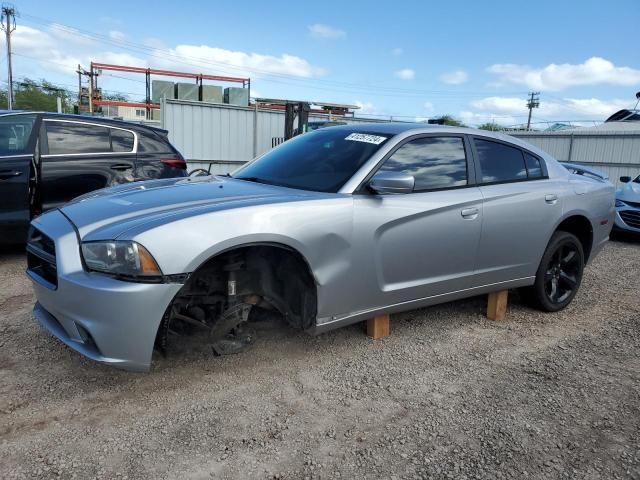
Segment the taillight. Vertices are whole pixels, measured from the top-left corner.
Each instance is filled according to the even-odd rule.
[[[160,162],[170,167],[185,170],[187,169],[187,165],[184,159],[161,159]]]

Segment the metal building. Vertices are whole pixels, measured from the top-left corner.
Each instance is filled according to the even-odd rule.
[[[634,177],[640,174],[640,122],[636,121],[622,122],[611,121],[595,127],[546,132],[510,132],[511,135],[530,143],[547,152],[559,160],[582,164],[593,167],[606,172],[613,183],[619,185],[619,177],[628,175]]]
[[[244,163],[271,149],[284,132],[284,112],[275,110],[221,104],[168,99],[161,99],[161,126],[169,131],[169,139],[183,153],[189,164],[189,169],[211,167],[211,173],[220,174],[231,172]],[[606,172],[613,183],[617,183],[620,176],[627,175],[634,177],[640,174],[640,121],[610,121],[596,127],[542,132],[507,132],[511,135],[533,144],[562,161],[585,164]],[[371,122],[373,120],[351,117],[333,117],[347,123]],[[328,120],[327,114],[310,114],[317,120]]]

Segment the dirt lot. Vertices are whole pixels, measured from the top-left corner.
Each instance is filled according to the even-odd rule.
[[[482,316],[485,299],[477,298],[393,316],[391,337],[381,341],[369,340],[358,325],[313,338],[284,328],[262,328],[259,343],[242,355],[220,358],[199,347],[157,359],[150,374],[131,374],[88,362],[43,332],[31,317],[33,295],[24,274],[24,255],[7,253],[0,255],[0,477],[5,478],[433,478],[640,478],[640,243],[612,242],[586,273],[581,291],[571,307],[558,314],[542,314],[524,307],[513,295],[507,322],[491,323]]]

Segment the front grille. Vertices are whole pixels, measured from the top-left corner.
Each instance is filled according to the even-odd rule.
[[[28,271],[40,277],[53,286],[57,288],[57,273],[55,244],[52,239],[34,227],[31,227],[27,246],[27,259]]]
[[[625,223],[631,227],[640,229],[640,211],[627,210],[619,212],[620,216]]]

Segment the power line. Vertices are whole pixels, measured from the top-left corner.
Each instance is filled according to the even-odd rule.
[[[264,77],[268,77],[271,82],[299,86],[309,86],[309,84],[322,84],[333,86],[324,90],[371,93],[381,96],[406,97],[423,97],[427,95],[475,96],[479,94],[485,94],[489,92],[464,92],[448,90],[417,90],[392,87],[385,87],[377,85],[367,85],[331,80],[304,78],[296,75],[273,72],[257,68],[250,68],[232,64],[212,61],[208,59],[175,54],[171,49],[161,49],[122,40],[115,40],[101,34],[81,29],[31,15],[26,14],[22,15],[35,23],[47,25],[66,32],[79,35],[113,45],[123,49],[139,53],[143,52],[151,57],[166,60],[169,56],[174,62],[196,67],[205,64],[240,71],[251,71]],[[505,94],[520,94],[523,92],[505,92]],[[323,89],[315,86],[312,88]],[[275,78],[287,80],[277,80]]]
[[[12,55],[31,59],[36,61],[48,63],[61,66],[69,66],[65,63],[59,62],[44,59],[22,54],[14,51]],[[132,92],[119,90],[107,89],[101,89],[106,92],[119,93],[130,95],[141,95],[141,92]],[[75,89],[77,88],[77,85],[59,83],[59,85],[64,85],[72,87]]]

